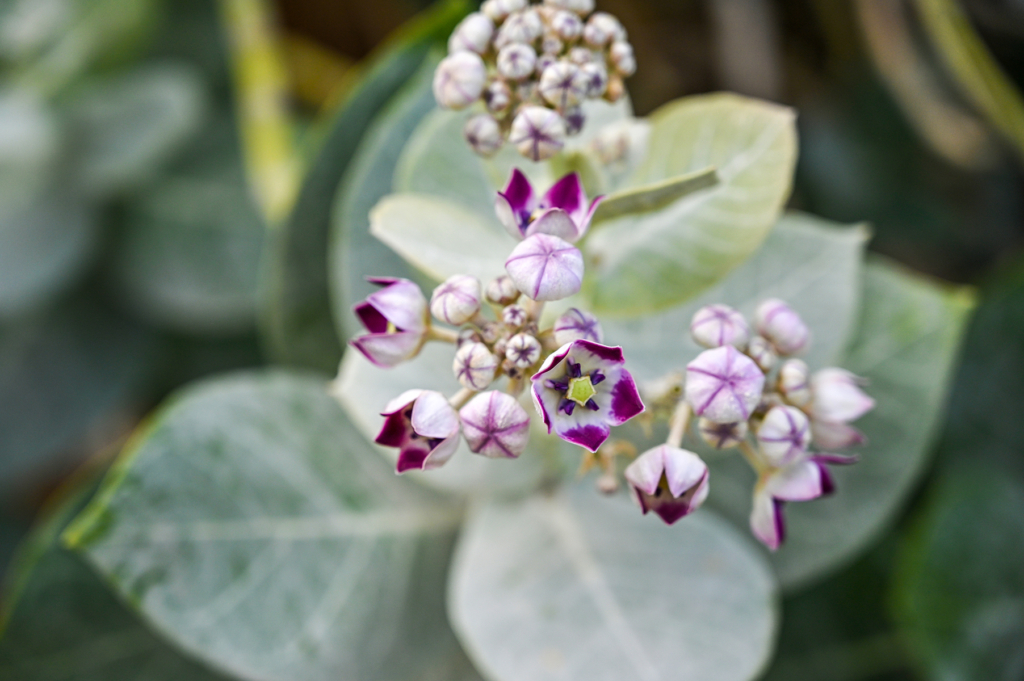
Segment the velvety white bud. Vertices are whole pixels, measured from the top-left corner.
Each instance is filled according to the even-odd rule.
[[[756,434],[762,452],[774,467],[780,467],[793,463],[805,455],[811,439],[810,424],[805,414],[794,406],[775,406],[768,411]]]
[[[526,311],[522,306],[516,305],[509,305],[502,310],[502,320],[505,325],[512,329],[517,329],[527,322],[527,315]]]
[[[492,20],[492,22],[497,23],[503,20],[507,15],[507,13],[502,13],[500,7],[498,0],[485,0],[481,5],[480,12]]]
[[[780,391],[790,403],[800,407],[810,403],[811,393],[809,379],[809,370],[806,363],[798,359],[788,359],[779,368],[778,386]]]
[[[430,303],[430,309],[433,316],[439,320],[458,327],[473,318],[480,309],[481,289],[479,281],[474,277],[467,275],[454,275],[437,287],[433,292]]]
[[[530,44],[542,36],[543,30],[543,24],[537,12],[529,9],[511,13],[499,30],[494,42],[495,47],[499,49],[512,44]]]
[[[569,106],[563,113],[566,126],[567,135],[572,136],[577,135],[583,129],[586,119],[584,112],[580,106]]]
[[[571,49],[568,54],[569,61],[579,66],[590,63],[598,63],[599,61],[595,56],[594,52],[586,47],[579,46]]]
[[[489,283],[487,287],[486,294],[488,301],[501,305],[507,305],[516,301],[521,294],[512,281],[507,275],[503,275],[496,278]]]
[[[705,347],[711,348],[729,345],[740,348],[747,344],[749,336],[749,328],[742,314],[731,307],[723,304],[714,304],[700,308],[694,315],[690,325],[690,332],[695,342]]]
[[[483,98],[488,111],[494,114],[502,114],[507,111],[512,101],[512,91],[508,84],[500,80],[495,80],[486,87],[483,93]]]
[[[716,449],[727,449],[737,447],[744,439],[748,431],[748,425],[746,421],[731,423],[718,423],[706,418],[700,418],[698,422],[698,429],[705,442]]]
[[[594,11],[594,0],[544,0],[546,5],[570,11],[580,16],[585,16]]]
[[[463,132],[464,138],[475,153],[484,157],[490,157],[502,147],[504,140],[499,124],[489,114],[478,114],[468,119],[464,125]]]
[[[862,391],[860,387],[862,380],[850,372],[840,368],[826,368],[814,373],[811,379],[811,391],[812,395],[811,412],[816,420],[844,423],[858,419],[874,407],[874,400]]]
[[[763,371],[768,372],[776,364],[777,356],[771,343],[766,339],[759,335],[755,335],[748,344],[746,354],[752,358]]]
[[[733,423],[748,420],[760,401],[765,379],[764,374],[750,358],[740,353],[733,346],[728,345],[705,351],[687,365],[685,384],[685,397],[697,416],[702,416],[719,423]]]
[[[441,61],[435,72],[433,83],[433,92],[436,100],[441,107],[452,109],[460,109],[465,108],[481,97],[486,79],[486,68],[480,56],[472,52],[461,51],[450,55]]]
[[[537,56],[535,50],[529,45],[518,43],[513,43],[505,46],[499,51],[497,59],[497,68],[501,75],[512,80],[520,80],[532,74],[535,68]]]
[[[525,369],[533,365],[539,360],[542,348],[540,342],[533,335],[519,333],[513,336],[509,339],[505,349],[505,355],[506,359],[519,369]]]
[[[564,44],[557,36],[549,35],[544,37],[541,43],[541,52],[544,54],[554,56],[560,54],[564,47]]]
[[[620,22],[613,15],[603,12],[599,12],[592,15],[587,22],[583,32],[584,41],[589,45],[596,48],[601,48],[614,41],[625,41],[626,33]]]
[[[609,56],[611,61],[619,73],[626,77],[633,75],[636,70],[636,63],[632,45],[624,41],[617,41],[612,44],[609,52]]]
[[[494,379],[499,360],[483,343],[467,343],[457,350],[453,364],[453,372],[461,384],[467,388],[479,391],[486,389]]]
[[[567,61],[558,61],[545,69],[542,74],[539,85],[539,90],[542,97],[552,105],[564,109],[581,101],[586,93],[586,84],[580,81],[579,67]]]
[[[560,346],[564,345],[575,340],[585,340],[597,343],[601,343],[603,339],[603,330],[597,318],[589,313],[577,308],[571,308],[558,318],[553,326],[552,330],[556,343]]]
[[[543,54],[538,57],[536,66],[535,73],[539,75],[543,73],[548,68],[559,61],[557,56],[550,54]],[[538,89],[537,84],[533,82],[534,88],[534,93],[536,93]]]
[[[536,233],[526,238],[515,247],[505,263],[506,271],[519,290],[534,300],[541,301],[552,301],[566,298],[580,291],[584,269],[583,257],[580,251],[564,240],[548,234]]]
[[[486,0],[481,7],[481,11],[496,22],[500,22],[514,12],[520,11],[526,8],[528,4],[528,0]]]
[[[513,121],[510,132],[509,140],[521,154],[535,161],[545,160],[562,149],[566,135],[565,122],[557,112],[538,106],[527,106],[522,108]]]
[[[516,458],[525,450],[529,436],[529,416],[515,398],[503,392],[491,391],[473,397],[459,412],[463,434],[472,452],[493,458]]]
[[[466,16],[456,27],[448,41],[448,49],[451,54],[463,50],[481,54],[487,51],[494,32],[494,23],[491,18],[479,12],[475,12]]]
[[[800,317],[790,306],[780,299],[773,298],[764,301],[758,306],[755,312],[755,319],[758,332],[773,344],[780,355],[789,355],[794,354],[806,348],[809,340],[810,334],[808,329]]]
[[[607,88],[608,84],[608,76],[607,71],[603,64],[591,62],[580,66],[579,78],[587,98],[597,98],[603,95]]]
[[[562,40],[571,41],[578,39],[582,35],[583,29],[583,24],[578,15],[568,11],[561,10],[554,13],[550,21],[551,28]]]

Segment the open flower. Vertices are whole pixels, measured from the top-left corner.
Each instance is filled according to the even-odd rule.
[[[443,465],[457,450],[460,427],[458,415],[443,395],[435,391],[408,390],[387,404],[382,414],[385,418],[384,425],[375,440],[377,444],[399,448],[399,455],[396,467],[398,473],[413,469],[429,470]]]
[[[519,169],[513,169],[511,177],[504,191],[498,193],[495,203],[495,210],[499,219],[508,231],[519,240],[536,233],[550,234],[574,243],[586,233],[595,210],[603,199],[600,195],[588,204],[586,194],[576,172],[563,176],[541,198],[536,195],[530,182]]]
[[[397,278],[368,278],[369,282],[383,287],[354,306],[353,310],[369,333],[354,339],[349,343],[379,367],[392,367],[416,355],[424,342],[429,326],[429,314],[427,302],[418,286],[409,280]]]
[[[630,484],[634,498],[640,506],[644,514],[653,511],[669,525],[697,509],[705,501],[709,490],[707,465],[695,453],[668,444],[664,444],[643,453],[625,469],[624,476]]]
[[[584,270],[583,256],[579,250],[562,239],[551,235],[538,233],[530,236],[515,247],[505,262],[506,272],[519,290],[534,300],[541,301],[551,301],[563,299],[577,293],[581,287]]]
[[[856,458],[829,454],[818,454],[804,457],[783,467],[770,469],[761,476],[754,489],[753,506],[750,518],[750,526],[754,535],[771,550],[776,550],[785,539],[785,524],[783,514],[784,501],[809,501],[831,493],[835,488],[826,464],[851,464]]]
[[[492,458],[517,458],[525,449],[529,436],[529,416],[515,398],[506,393],[498,391],[490,391],[475,396],[459,412],[462,421],[464,434],[471,451]]]
[[[685,395],[695,414],[719,423],[734,423],[747,420],[761,399],[765,378],[764,373],[751,359],[729,345],[703,352],[686,366]]]
[[[534,402],[550,434],[553,430],[560,438],[595,452],[609,436],[611,427],[620,425],[645,410],[634,380],[625,367],[621,348],[606,346],[586,340],[577,340],[563,346],[549,356],[531,379]]]

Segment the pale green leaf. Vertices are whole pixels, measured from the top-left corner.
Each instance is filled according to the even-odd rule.
[[[608,195],[597,208],[593,217],[594,222],[611,219],[625,215],[657,210],[691,193],[714,186],[718,181],[715,168],[709,168],[648,185],[625,190]]]
[[[655,517],[646,517],[623,497],[604,498],[587,485],[515,502],[489,502],[474,510],[458,546],[450,585],[449,610],[453,625],[471,658],[490,681],[572,681],[669,680],[743,681],[756,678],[771,656],[777,619],[777,590],[768,565],[748,541],[706,509],[668,528]]]
[[[94,500],[64,533],[65,542],[88,559],[160,633],[208,664],[244,680],[447,679],[460,651],[443,617],[443,585],[459,510],[393,474],[351,426],[321,380],[279,372],[239,375],[206,382],[186,390],[158,413],[117,462]]]
[[[794,114],[789,108],[728,94],[716,94],[685,98],[666,105],[650,116],[651,126],[647,156],[626,186],[634,187],[712,167],[718,169],[719,185],[687,196],[658,211],[638,216],[626,216],[605,222],[585,243],[588,271],[585,289],[597,311],[623,316],[638,316],[678,304],[707,289],[755,251],[774,225],[789,194],[797,150]]]
[[[57,118],[40,97],[24,89],[5,88],[0,90],[0,214],[5,215],[23,210],[32,205],[47,187],[51,180],[63,141]]]

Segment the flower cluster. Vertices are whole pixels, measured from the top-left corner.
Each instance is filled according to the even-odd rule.
[[[739,449],[757,473],[750,524],[756,537],[773,551],[784,541],[783,502],[808,501],[832,492],[834,487],[827,465],[853,463],[854,457],[822,452],[847,448],[864,442],[861,433],[849,424],[872,409],[875,402],[861,390],[859,379],[843,368],[826,368],[811,374],[806,363],[791,356],[808,348],[811,333],[798,314],[783,301],[769,298],[757,306],[753,331],[741,313],[723,304],[703,307],[692,318],[690,332],[697,343],[708,348],[687,365],[685,376],[674,375],[661,382],[653,403],[667,400],[672,407],[669,442],[642,454],[624,472],[643,511],[654,510],[669,524],[693,511],[707,495],[707,468],[697,455],[680,447],[692,415],[696,417],[699,438],[715,449]]]
[[[405,279],[374,278],[369,281],[382,287],[353,309],[368,331],[350,343],[376,365],[389,368],[416,355],[428,340],[450,341],[455,347],[452,370],[463,389],[449,397],[430,390],[408,390],[383,408],[384,424],[375,442],[399,449],[397,471],[437,468],[447,462],[457,449],[461,432],[472,452],[494,458],[517,458],[527,446],[530,417],[519,401],[528,386],[534,405],[548,432],[595,453],[608,439],[611,429],[645,410],[635,383],[626,367],[621,348],[603,345],[601,327],[595,316],[572,307],[546,329],[540,324],[544,302],[564,299],[579,291],[583,274],[583,256],[572,243],[584,235],[599,198],[589,203],[576,174],[563,177],[542,196],[536,196],[527,178],[515,169],[507,187],[496,198],[496,215],[518,241],[505,263],[506,274],[483,285],[473,276],[458,274],[436,287],[428,301],[415,284]]]
[[[469,14],[457,27],[448,41],[449,54],[436,69],[433,86],[436,101],[444,108],[463,109],[481,100],[487,112],[472,116],[464,127],[465,138],[477,154],[490,157],[508,140],[521,154],[536,161],[548,158],[561,149],[566,138],[579,132],[585,123],[580,104],[587,99],[617,100],[625,94],[623,79],[633,74],[636,68],[633,49],[620,22],[608,13],[594,11],[594,0],[548,0],[533,6],[527,0],[485,0],[480,11]]]

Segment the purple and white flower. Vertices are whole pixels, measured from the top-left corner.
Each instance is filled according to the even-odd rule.
[[[715,349],[705,351],[687,365],[685,384],[685,396],[695,414],[719,423],[734,423],[747,420],[760,401],[765,380],[765,374],[751,359],[729,344]]]
[[[690,331],[693,338],[698,344],[708,348],[720,347],[726,345],[731,345],[737,348],[745,347],[749,338],[749,327],[742,314],[731,307],[723,304],[713,304],[699,309],[693,316],[690,327]]]
[[[495,202],[495,211],[506,230],[517,239],[523,239],[535,233],[544,233],[559,237],[571,243],[580,239],[587,231],[595,210],[604,197],[599,196],[589,203],[578,174],[571,173],[561,178],[541,197],[536,196],[531,183],[519,169],[513,169],[510,179],[504,191],[499,192]]]
[[[460,426],[458,415],[443,395],[434,391],[408,390],[387,404],[381,414],[386,418],[383,427],[374,441],[379,444],[400,449],[395,471],[399,473],[412,469],[428,470],[442,466],[455,452],[458,445]]]
[[[485,344],[478,342],[469,342],[463,344],[456,352],[453,362],[453,372],[458,381],[466,388],[477,391],[484,390],[494,381],[499,362],[498,358],[492,353]]]
[[[505,263],[506,272],[519,290],[536,301],[551,301],[563,299],[577,293],[581,287],[584,270],[583,256],[579,250],[564,240],[555,236],[537,233],[530,236],[514,248]]]
[[[779,299],[772,298],[766,300],[759,304],[755,312],[755,319],[758,332],[773,344],[780,355],[791,355],[799,352],[806,347],[810,339],[810,333],[807,327],[798,314],[786,303]]]
[[[643,453],[625,469],[624,476],[630,484],[634,498],[645,514],[652,510],[669,525],[697,509],[706,499],[709,489],[709,475],[707,466],[696,453],[666,444],[662,444]]]
[[[522,108],[513,120],[509,134],[509,140],[522,155],[536,162],[549,158],[562,149],[567,133],[564,120],[556,111],[540,106],[530,105]]]
[[[763,454],[774,467],[784,466],[804,456],[811,441],[810,424],[805,414],[795,407],[780,405],[771,408],[758,428],[756,435]]]
[[[383,287],[352,308],[354,312],[369,332],[350,341],[350,345],[357,349],[374,364],[381,367],[392,367],[416,355],[424,343],[429,327],[429,313],[426,299],[416,284],[406,279],[377,277],[367,278],[369,282]]]
[[[855,458],[829,454],[818,454],[806,457],[781,468],[772,469],[761,476],[754,491],[750,525],[753,534],[772,551],[776,550],[785,539],[785,524],[783,514],[784,501],[809,501],[831,493],[836,488],[825,464],[849,464],[855,462]]]
[[[553,430],[560,438],[595,452],[609,436],[611,427],[620,425],[645,410],[632,375],[624,367],[622,348],[606,346],[586,340],[576,340],[563,346],[549,356],[531,379],[534,403],[550,434]]]
[[[603,333],[601,325],[596,317],[577,308],[570,308],[555,321],[552,330],[555,341],[560,347],[575,340],[586,340],[598,343],[603,341]]]
[[[830,367],[815,372],[810,379],[810,385],[812,397],[810,411],[814,419],[829,422],[844,423],[856,420],[872,409],[875,404],[874,400],[860,389],[860,384],[864,381],[845,369]]]
[[[434,317],[439,320],[455,326],[460,326],[473,318],[480,309],[481,287],[479,282],[475,277],[467,275],[454,275],[440,285],[433,291],[430,303],[430,310]]]
[[[491,391],[474,396],[459,412],[463,427],[463,432],[471,451],[492,458],[516,458],[525,450],[529,437],[529,416],[516,399],[506,393],[498,391]]]

